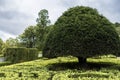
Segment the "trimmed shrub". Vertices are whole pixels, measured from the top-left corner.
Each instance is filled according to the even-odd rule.
[[[28,60],[33,60],[38,58],[38,50],[35,48],[28,48]]]
[[[109,54],[118,55],[119,49],[119,43],[120,43],[118,34],[117,34],[115,29],[114,29],[113,25],[107,18],[102,15],[99,14],[96,9],[93,9],[89,7],[79,6],[68,9],[66,12],[64,12],[62,16],[59,17],[54,26],[52,30],[48,36],[46,40],[45,47],[44,45],[43,51],[43,55],[44,57],[53,58],[51,57],[66,56],[71,55],[77,57],[78,57],[79,61],[83,62],[86,61],[86,58],[101,55],[105,55]]]
[[[6,60],[7,61],[11,61],[13,63],[21,62],[31,60],[37,59],[38,51],[39,50],[32,48],[34,49],[30,48],[32,49],[26,48],[6,48],[6,50],[4,54],[4,56]]]

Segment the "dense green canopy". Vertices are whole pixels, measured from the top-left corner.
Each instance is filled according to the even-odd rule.
[[[107,19],[103,16],[98,13],[96,9],[93,9],[89,7],[79,6],[68,9],[66,12],[64,12],[62,16],[59,17],[55,24],[53,29],[50,33],[46,41],[43,51],[43,56],[48,57],[52,57],[65,56],[70,55],[78,57],[83,57],[85,58],[94,56],[99,55],[108,54],[112,54],[117,55],[119,46],[119,39],[118,35],[115,30],[112,23]]]

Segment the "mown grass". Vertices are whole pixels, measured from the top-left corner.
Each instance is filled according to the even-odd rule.
[[[79,64],[77,58],[69,56],[70,57],[60,57],[52,59],[43,58],[33,61],[27,62],[5,66],[0,67],[0,80],[120,80],[120,59],[118,59],[115,57],[106,57],[100,58],[94,59],[96,58],[90,58],[86,60],[88,61],[86,65],[83,65]]]

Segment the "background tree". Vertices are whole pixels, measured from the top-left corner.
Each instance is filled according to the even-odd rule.
[[[107,19],[103,16],[98,13],[96,9],[93,9],[89,7],[80,6],[76,6],[78,7],[74,7],[67,10],[69,11],[64,12],[62,16],[60,16],[58,20],[56,22],[52,30],[48,36],[44,47],[43,50],[43,56],[46,57],[54,57],[71,55],[77,57],[80,63],[85,63],[87,58],[99,55],[112,54],[117,55],[117,54],[119,50],[119,39],[118,35],[115,30],[112,23]]]
[[[20,44],[18,38],[14,38],[16,39],[10,37],[10,38],[6,40],[7,41],[3,43],[2,48],[2,52],[4,55],[6,48],[11,48],[20,47]]]
[[[20,42],[24,47],[31,48],[35,47],[36,41],[36,30],[34,26],[30,26],[24,30],[24,33],[19,36]]]
[[[19,43],[18,39],[17,38],[13,39],[15,38],[10,38],[8,39],[7,39],[4,45],[5,49],[7,47],[18,47]]]
[[[2,39],[0,37],[0,54],[2,54],[3,45],[4,43]]]

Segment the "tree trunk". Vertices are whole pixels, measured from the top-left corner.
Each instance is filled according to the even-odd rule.
[[[78,60],[80,64],[86,64],[87,60],[87,58],[79,57],[78,56]]]

